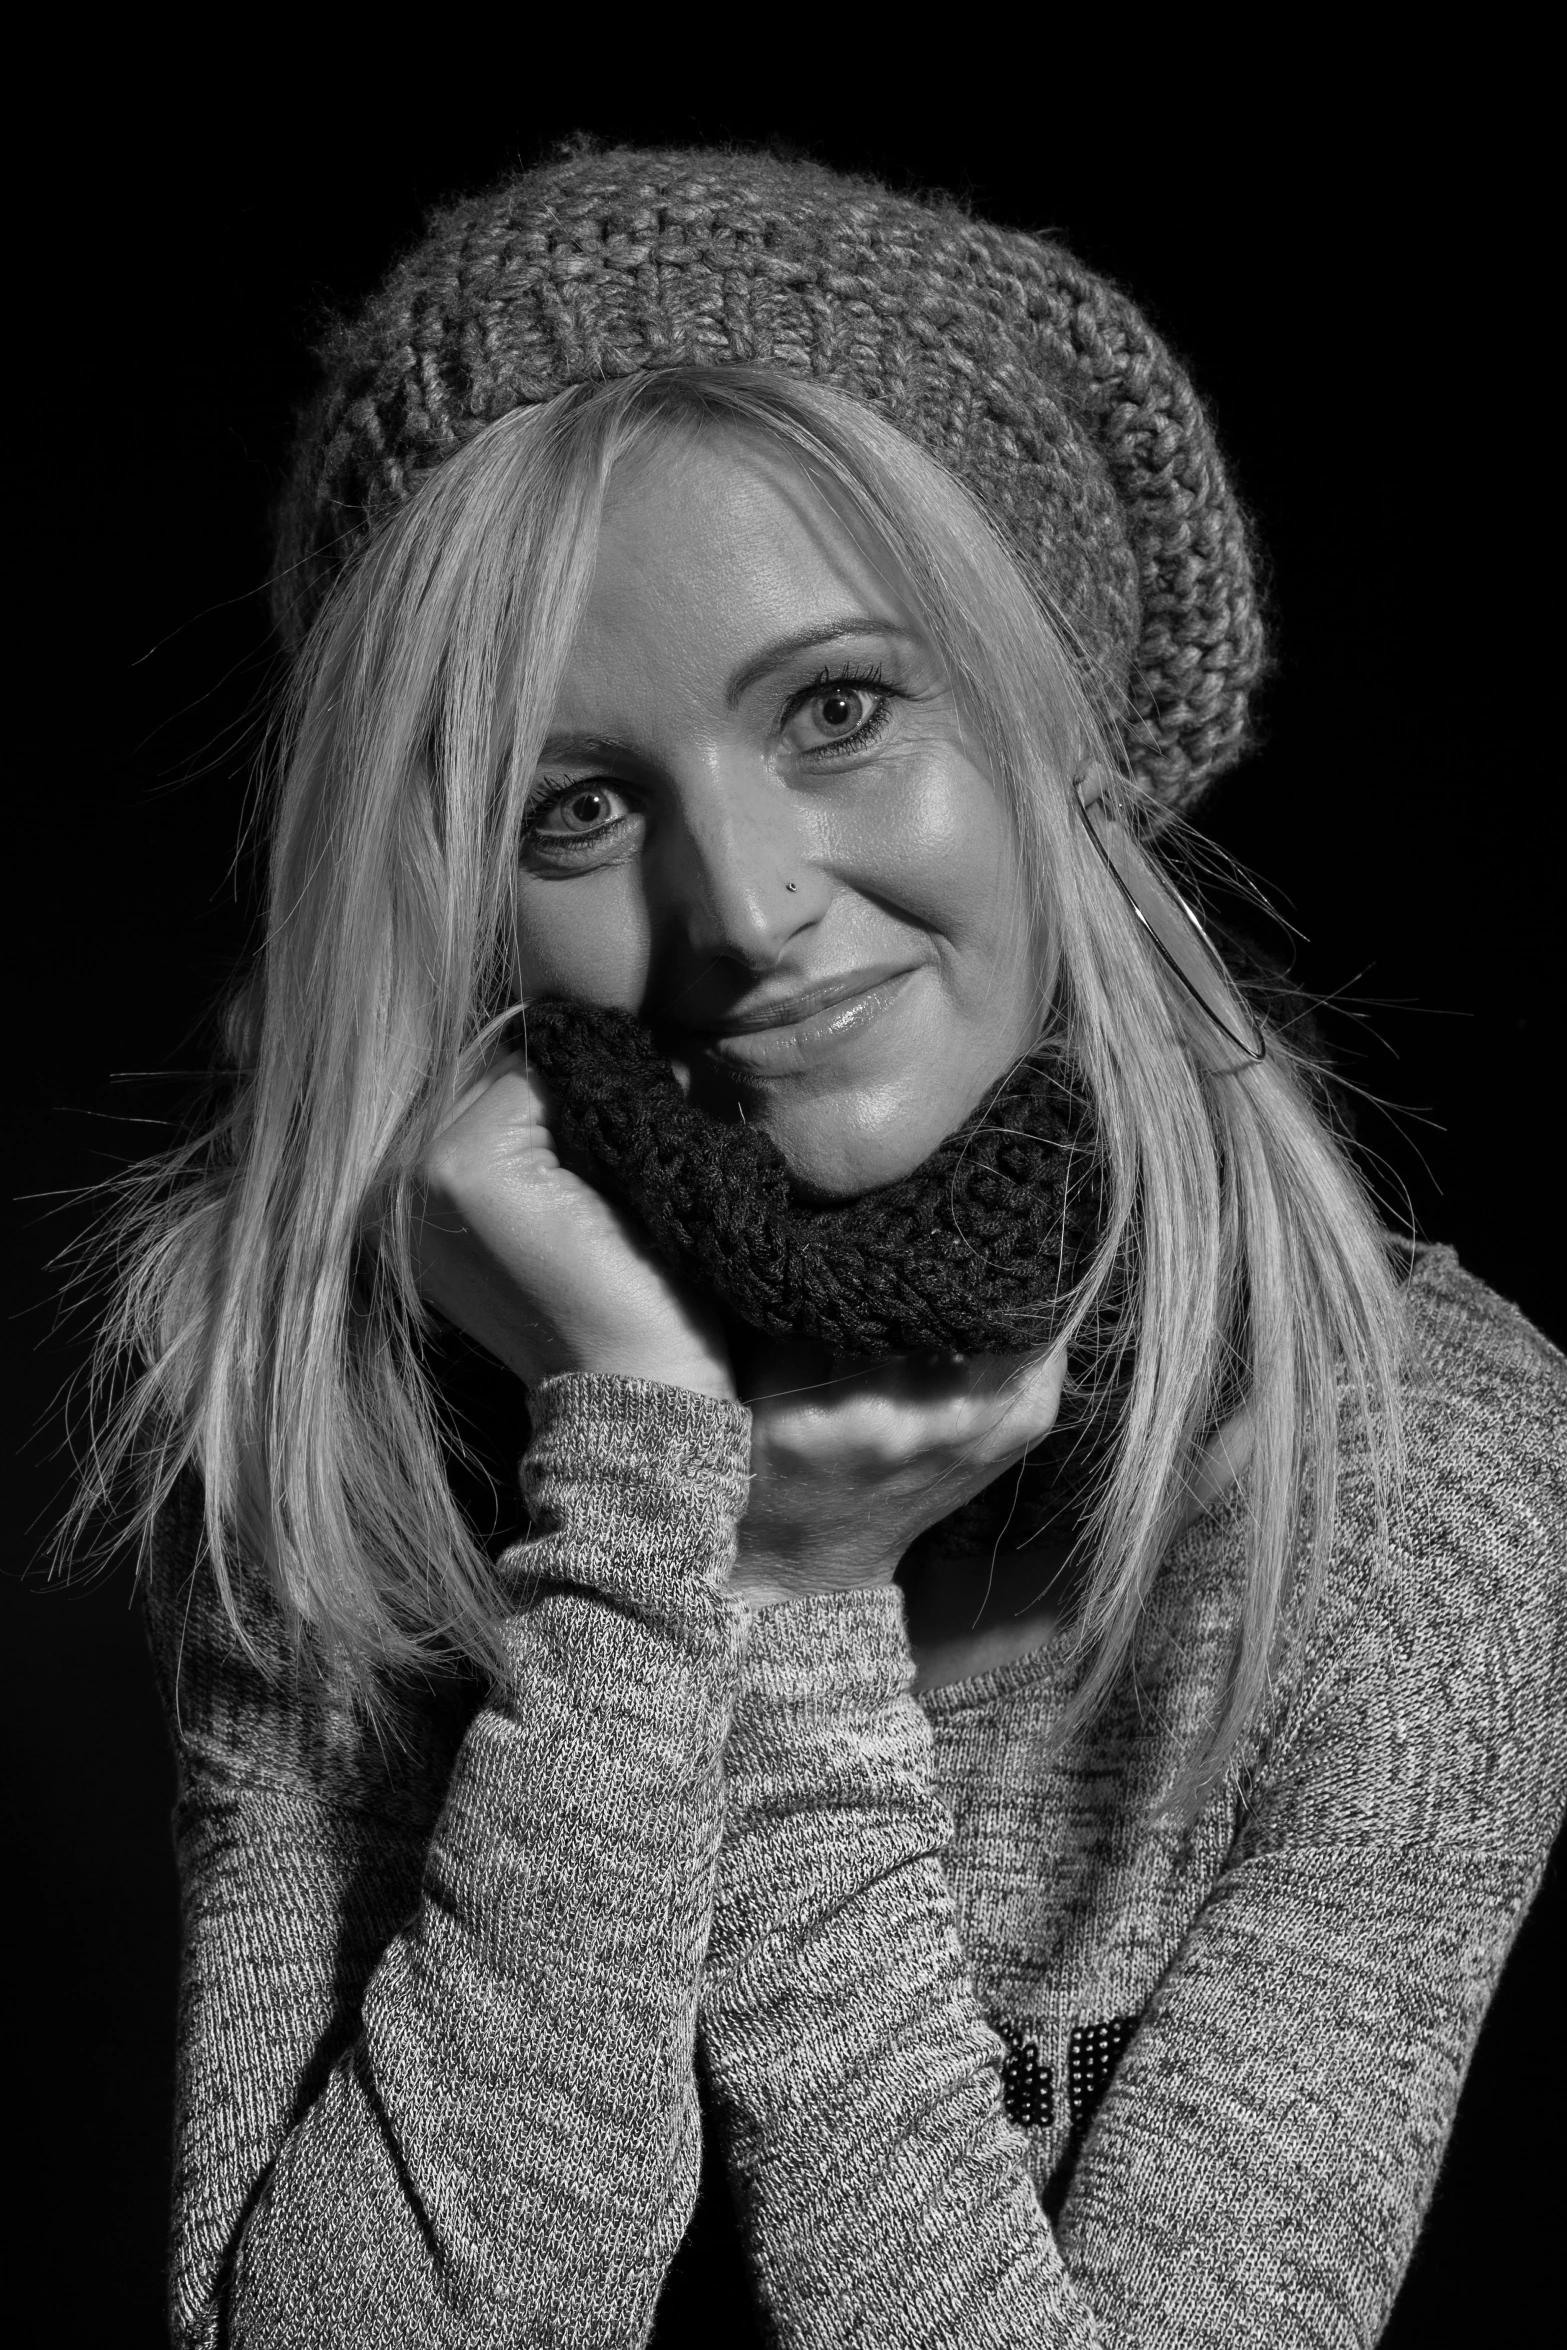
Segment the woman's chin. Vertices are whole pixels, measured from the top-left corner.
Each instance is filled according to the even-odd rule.
[[[882,1188],[916,1171],[964,1114],[955,1108],[950,1119],[933,1118],[929,1092],[919,1101],[901,1099],[902,1087],[879,1098],[859,1092],[853,1098],[773,1099],[746,1106],[746,1117],[766,1131],[784,1159],[797,1194],[804,1204],[827,1205]]]
[[[688,1102],[725,1124],[747,1123],[767,1134],[779,1151],[802,1203],[823,1206],[886,1186],[915,1171],[970,1112],[964,1099],[945,1100],[930,1081],[928,1070],[903,1071],[878,1083],[827,1081],[825,1071],[806,1081],[762,1082],[733,1075],[706,1057],[671,1052],[671,1068]]]

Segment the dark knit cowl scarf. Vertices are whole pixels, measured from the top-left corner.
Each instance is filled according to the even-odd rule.
[[[858,1197],[818,1204],[801,1195],[775,1142],[756,1124],[725,1122],[689,1100],[651,1031],[624,1011],[544,998],[516,1019],[506,1039],[539,1074],[551,1098],[553,1140],[642,1225],[657,1256],[675,1276],[706,1290],[738,1321],[773,1338],[813,1339],[836,1354],[872,1357],[929,1349],[981,1353],[1049,1346],[1093,1255],[1104,1207],[1103,1176],[1086,1092],[1058,1051],[1044,1046],[1015,1069],[911,1174]],[[1088,1487],[1114,1421],[1104,1395],[1104,1344],[1113,1307],[1094,1316],[1091,1339],[1069,1361],[1069,1396],[1056,1429],[1028,1458],[942,1524],[944,1541],[978,1549],[1007,1530],[1011,1540],[1066,1512]]]

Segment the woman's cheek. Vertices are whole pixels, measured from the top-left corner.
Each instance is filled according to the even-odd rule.
[[[514,940],[513,982],[523,999],[557,992],[584,1001],[637,1011],[645,999],[650,951],[649,921],[637,861],[630,861],[557,881],[524,876],[520,889]]]
[[[1005,925],[1003,906],[1022,878],[1011,819],[989,779],[962,755],[945,745],[930,745],[886,762],[874,794],[859,803],[844,830],[840,870],[858,877],[862,889],[880,896],[957,946],[998,944]]]

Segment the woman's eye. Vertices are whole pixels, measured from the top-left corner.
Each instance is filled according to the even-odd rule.
[[[821,684],[798,702],[785,730],[795,737],[796,747],[803,750],[839,748],[873,739],[890,714],[891,703],[889,693],[877,684],[844,680]]]
[[[621,794],[613,787],[601,781],[576,781],[545,789],[528,813],[524,826],[524,837],[535,841],[546,840],[556,845],[594,840],[607,834],[622,820],[614,804],[621,801]]]

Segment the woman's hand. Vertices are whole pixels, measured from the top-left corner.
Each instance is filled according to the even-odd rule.
[[[587,1180],[563,1166],[551,1139],[547,1091],[517,1053],[507,1053],[462,1101],[421,1164],[415,1202],[415,1247],[421,1295],[529,1385],[560,1372],[615,1374],[679,1385],[733,1401],[735,1385],[720,1313],[714,1305],[668,1276],[630,1218]]]
[[[905,1552],[920,1534],[981,1491],[1049,1433],[1059,1411],[1066,1351],[976,1356],[895,1356],[873,1362],[833,1356],[815,1344],[752,1342],[736,1333],[733,1349],[752,1423],[750,1500],[741,1524],[732,1588],[756,1606],[827,1592],[892,1582]]]

